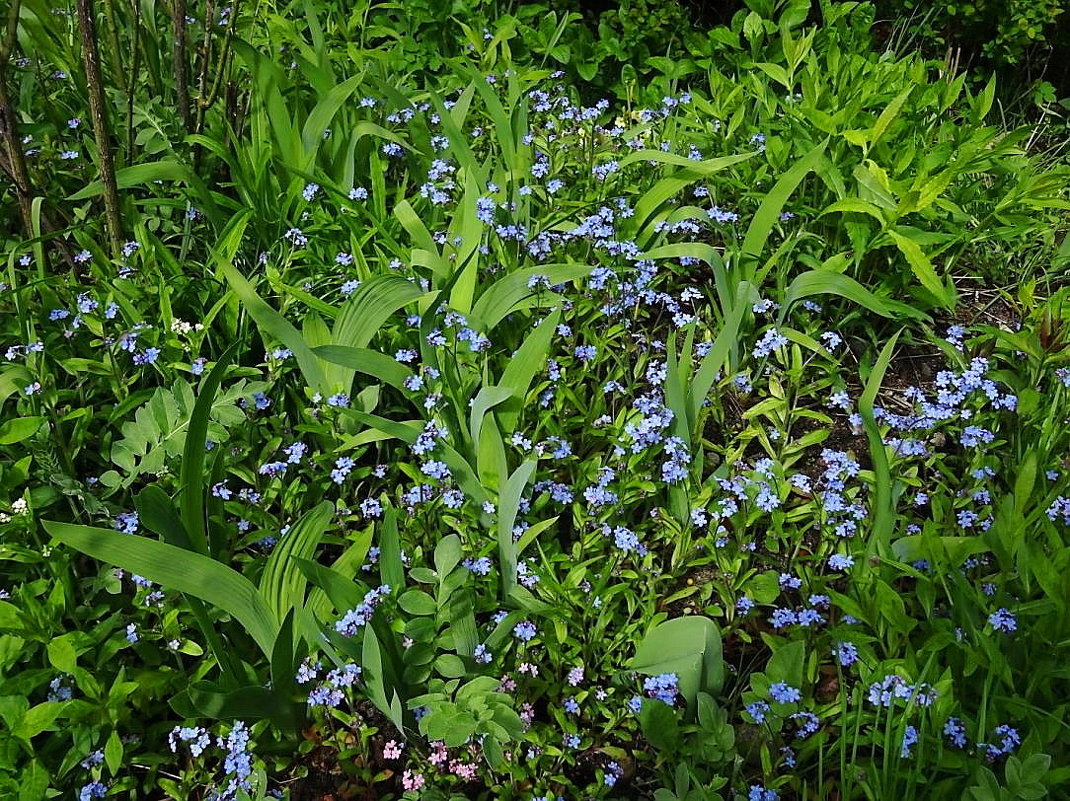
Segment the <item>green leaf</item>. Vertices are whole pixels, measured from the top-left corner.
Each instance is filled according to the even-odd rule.
[[[937,274],[934,266],[915,241],[895,230],[888,230],[888,234],[905,257],[913,272],[923,286],[935,299],[940,306],[950,309],[954,307],[956,300],[956,294],[953,287],[946,286]]]
[[[471,403],[470,414],[470,434],[473,444],[478,446],[481,437],[484,418],[489,410],[515,396],[511,388],[500,386],[484,386],[479,391]]]
[[[670,752],[664,756],[669,756],[678,749],[681,741],[681,734],[674,710],[668,705],[658,699],[643,698],[640,714],[640,723],[644,737],[652,746],[660,751]]]
[[[867,151],[873,147],[882,137],[899,113],[914,87],[909,86],[894,98],[879,116],[870,134]]]
[[[517,556],[516,545],[513,539],[512,531],[523,491],[533,475],[537,460],[529,459],[516,469],[506,482],[500,494],[498,508],[498,541],[499,563],[502,580],[502,598],[508,598],[517,584],[516,576]]]
[[[117,776],[122,765],[123,750],[124,752],[123,744],[117,730],[113,729],[108,739],[104,749],[104,759],[109,771],[113,776]]]
[[[651,149],[635,151],[623,157],[619,161],[622,168],[637,162],[654,162],[683,167],[699,176],[708,176],[721,171],[733,165],[752,158],[758,151],[747,153],[737,154],[698,161],[676,154]]]
[[[368,691],[369,698],[384,715],[401,731],[403,723],[399,709],[390,703],[388,695],[379,640],[372,626],[365,626],[363,638],[362,663],[364,670],[363,678]]]
[[[869,444],[870,454],[873,464],[875,491],[873,536],[869,539],[869,554],[883,555],[889,546],[895,522],[895,514],[892,479],[885,445],[874,417],[874,401],[892,356],[900,330],[885,345],[871,371],[859,401],[859,411]]]
[[[348,576],[336,570],[306,559],[295,557],[294,562],[308,580],[312,584],[324,593],[331,604],[340,614],[356,607],[362,602],[364,593],[358,584],[354,583],[352,576]]]
[[[446,281],[450,272],[449,262],[441,255],[433,237],[421,218],[406,200],[402,200],[394,206],[394,215],[409,235],[416,247],[413,252],[413,259],[419,251],[424,257],[424,265],[430,268],[440,280]]]
[[[470,315],[481,331],[488,333],[512,312],[538,305],[555,305],[561,302],[559,296],[551,291],[528,288],[528,281],[535,276],[545,276],[552,285],[568,282],[588,276],[592,269],[590,265],[574,263],[570,264],[548,264],[514,271],[497,280],[478,297]]]
[[[204,463],[206,456],[206,442],[209,418],[215,396],[229,363],[238,347],[236,342],[226,350],[203,382],[189,420],[180,474],[180,482],[182,487],[181,512],[183,526],[193,548],[201,554],[207,554],[209,550],[204,504],[206,491]]]
[[[18,776],[18,786],[19,790],[18,801],[40,801],[46,797],[50,781],[49,772],[37,759],[33,759],[27,766],[22,769]]]
[[[302,142],[306,151],[314,151],[316,145],[322,142],[324,133],[339,110],[352,94],[360,86],[364,75],[358,74],[335,86],[316,105],[308,115],[302,130]]]
[[[460,538],[455,534],[450,534],[439,541],[435,548],[433,557],[435,569],[440,577],[445,578],[461,560],[463,553]]]
[[[118,169],[115,175],[117,186],[121,189],[144,185],[157,181],[181,181],[192,186],[205,186],[190,168],[174,160],[164,160],[151,163],[144,163]],[[95,181],[67,198],[70,202],[88,199],[102,194],[104,190],[102,181]]]
[[[256,642],[266,656],[270,658],[278,626],[277,620],[252,583],[237,572],[206,556],[153,540],[100,528],[49,521],[44,521],[45,530],[56,539],[94,558],[120,567],[164,586],[193,596],[231,615]]]
[[[796,277],[789,286],[786,293],[784,307],[785,312],[790,305],[796,302],[815,295],[830,294],[841,296],[858,304],[872,312],[886,318],[907,317],[915,319],[924,319],[928,315],[908,305],[876,296],[855,280],[845,275],[827,270],[818,269],[805,272]]]
[[[407,613],[418,616],[428,616],[435,615],[438,610],[438,606],[433,598],[423,591],[416,589],[411,589],[402,594],[398,599],[399,606]]]
[[[784,173],[762,201],[749,226],[742,247],[743,255],[757,259],[765,248],[769,235],[777,222],[785,204],[791,195],[809,172],[813,170],[823,157],[828,144],[827,140],[801,157],[788,171]]]
[[[724,670],[720,632],[715,622],[709,618],[697,615],[668,620],[650,629],[640,643],[635,656],[629,664],[630,669],[646,675],[658,675],[662,673],[677,673],[680,691],[687,701],[689,709],[694,710],[699,690],[715,695],[720,691]]]
[[[294,731],[301,712],[300,708],[282,695],[260,685],[248,685],[234,689],[207,681],[199,681],[191,685],[186,692],[189,703],[199,716],[218,720],[249,719],[269,719],[285,731]]]
[[[374,377],[384,383],[399,389],[403,389],[405,380],[413,375],[411,370],[388,355],[373,350],[339,345],[327,345],[313,348],[312,352],[318,357],[335,365],[345,367],[349,372],[349,379],[331,380],[332,386],[338,386],[343,389],[348,389],[352,382],[352,374],[357,372]]]
[[[560,319],[560,311],[554,310],[526,335],[523,343],[510,360],[500,378],[498,386],[509,391],[513,397],[495,414],[504,435],[508,435],[513,432],[535,375],[540,371],[545,363],[551,342]],[[475,424],[471,431],[474,442],[479,442]]]
[[[45,417],[34,416],[11,419],[0,425],[0,445],[7,445],[19,443],[33,436],[45,422]]]
[[[75,670],[77,659],[76,651],[70,639],[70,635],[64,635],[48,642],[47,651],[50,664],[58,671],[71,675]]]
[[[731,349],[739,344],[739,327],[747,307],[746,300],[753,292],[753,288],[748,282],[740,282],[736,289],[736,297],[710,350],[703,358],[690,383],[688,394],[688,423],[693,436],[699,413],[721,369],[729,360]]]
[[[280,342],[293,352],[307,384],[315,390],[322,392],[330,392],[322,367],[318,359],[306,343],[299,331],[258,296],[252,286],[231,263],[225,263],[220,266],[223,273],[231,287],[261,330]]]
[[[18,723],[11,728],[11,734],[16,738],[28,741],[34,737],[52,726],[54,722],[64,709],[67,704],[63,702],[44,702],[28,709]]]
[[[441,654],[435,661],[435,670],[441,675],[446,678],[460,678],[466,675],[467,669],[462,659],[456,655],[450,654]]]
[[[292,560],[298,558],[311,560],[330,522],[334,507],[330,501],[323,501],[300,518],[280,539],[268,559],[261,577],[259,590],[261,595],[278,620],[284,619],[289,611],[303,604],[305,579]]]
[[[806,653],[804,642],[798,641],[793,641],[778,646],[770,658],[765,670],[766,676],[771,683],[785,682],[794,687],[801,687],[803,683],[803,676]]]
[[[171,498],[158,485],[149,485],[135,496],[134,502],[141,524],[151,531],[161,536],[165,542],[188,550],[191,546],[177,508]]]
[[[405,583],[399,536],[397,525],[397,513],[393,507],[387,507],[380,528],[381,539],[380,544],[380,572],[382,583],[387,585],[396,590],[402,588]]]
[[[376,363],[364,351],[385,322],[399,309],[424,297],[426,293],[418,285],[399,276],[384,276],[380,275],[365,281],[350,297],[342,307],[336,319],[332,335],[331,345],[358,350],[365,361],[390,374],[389,369],[383,366],[381,359],[388,359],[393,362],[396,368],[402,368],[408,375],[408,370],[385,354],[377,354],[382,358]],[[343,390],[348,390],[351,376],[330,376],[331,380],[341,382]],[[329,359],[359,372],[369,372],[358,365],[352,365],[333,359]]]

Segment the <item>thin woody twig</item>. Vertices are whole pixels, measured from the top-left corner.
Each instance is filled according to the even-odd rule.
[[[180,118],[187,133],[191,132],[191,123],[187,67],[187,39],[186,0],[174,0],[172,10],[174,34],[173,55],[177,100],[177,106]]]
[[[18,22],[21,4],[21,0],[12,0],[8,10],[6,30],[0,49],[0,139],[3,143],[7,155],[5,169],[13,181],[23,223],[27,237],[32,238],[33,234],[32,211],[32,201],[33,193],[22,147],[17,131],[17,119],[7,91],[7,67],[16,42]]]
[[[93,10],[91,0],[77,0],[78,24],[81,33],[83,62],[87,83],[90,111],[96,141],[104,198],[106,225],[112,253],[117,256],[120,252],[122,240],[122,229],[116,176],[104,101],[103,84]]]

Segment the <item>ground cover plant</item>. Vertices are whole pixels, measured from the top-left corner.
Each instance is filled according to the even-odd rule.
[[[681,58],[649,57],[649,78],[604,98],[574,68],[569,18],[542,27],[529,9],[461,7],[447,20],[428,8],[402,24],[393,5],[77,3],[73,8],[27,0],[10,6],[0,66],[3,191],[0,349],[0,795],[13,798],[286,798],[1023,799],[1070,796],[1067,711],[1070,350],[1068,175],[1060,152],[1037,152],[1033,129],[996,122],[997,86],[914,56],[877,49],[868,4],[825,4],[815,21],[797,3],[752,5]]]

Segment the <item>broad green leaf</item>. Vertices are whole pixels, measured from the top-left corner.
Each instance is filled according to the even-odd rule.
[[[445,578],[461,560],[463,553],[460,538],[455,534],[450,534],[440,540],[434,550],[433,558],[436,570],[439,576]]]
[[[898,115],[914,87],[909,85],[905,90],[898,94],[881,113],[873,127],[866,150],[871,149],[881,138]]]
[[[402,594],[398,599],[398,604],[403,610],[409,614],[419,616],[431,616],[436,614],[438,610],[438,606],[433,597],[422,591],[417,589],[411,589]]]
[[[664,756],[670,756],[680,746],[681,734],[674,709],[667,704],[659,700],[650,698],[643,698],[640,714],[640,724],[644,737],[653,747],[663,752],[670,752]]]
[[[115,176],[119,190],[151,183],[157,181],[179,181],[192,185],[200,184],[200,180],[190,168],[174,160],[165,160],[156,162],[135,165],[118,169]],[[103,194],[103,182],[98,180],[91,183],[66,199],[69,201],[80,201]]]
[[[484,386],[477,393],[471,405],[470,416],[470,434],[474,446],[478,447],[484,419],[488,411],[498,405],[514,397],[514,393],[510,388],[502,386]]]
[[[16,725],[12,726],[10,734],[17,738],[28,741],[50,727],[64,710],[66,703],[62,702],[44,702],[28,709]]]
[[[519,466],[505,483],[500,494],[498,508],[498,540],[499,566],[502,582],[502,597],[506,599],[517,585],[516,573],[517,559],[517,552],[512,533],[521,497],[536,468],[536,460],[530,459]]]
[[[28,439],[36,433],[46,421],[44,417],[35,416],[11,419],[0,425],[0,445],[16,444]]]
[[[203,382],[189,420],[180,474],[182,492],[180,505],[182,522],[187,536],[194,550],[202,554],[207,554],[209,550],[204,504],[206,491],[204,463],[206,456],[206,442],[209,418],[216,393],[239,344],[235,343],[223,354]]]
[[[420,217],[406,200],[402,200],[394,206],[394,215],[408,233],[416,247],[426,255],[425,266],[429,267],[440,280],[446,280],[450,272],[450,268],[447,261],[441,254],[430,232]]]
[[[838,295],[854,302],[874,313],[887,318],[907,317],[915,319],[925,319],[928,315],[908,305],[876,296],[857,281],[843,274],[821,269],[804,272],[796,277],[789,286],[785,296],[784,309],[796,302],[806,298],[824,294]]]
[[[332,344],[354,348],[366,348],[386,320],[399,309],[424,297],[426,293],[416,284],[399,276],[382,275],[374,277],[363,283],[343,305],[335,323]]]
[[[293,352],[308,385],[319,392],[330,391],[321,364],[304,340],[299,331],[258,296],[252,286],[231,263],[225,263],[221,265],[222,271],[233,290],[262,331],[280,342]]]
[[[110,773],[114,776],[117,776],[122,766],[122,760],[124,748],[120,737],[117,730],[113,729],[108,739],[104,749],[104,755],[105,763]]]
[[[720,631],[712,619],[696,615],[668,620],[650,629],[639,644],[636,654],[629,664],[629,668],[645,675],[658,675],[664,673],[676,673],[679,681],[678,685],[691,710],[695,708],[698,691],[704,691],[716,696],[722,686],[724,669]]]
[[[738,345],[738,330],[747,307],[747,302],[754,292],[753,288],[748,282],[740,282],[736,289],[736,299],[709,351],[703,358],[691,381],[688,396],[688,423],[693,433],[701,409],[719,373],[726,364],[732,348]]]
[[[560,320],[560,311],[554,310],[549,314],[525,337],[522,345],[512,356],[500,378],[498,386],[509,391],[513,399],[504,398],[505,406],[495,413],[502,432],[506,435],[512,433],[518,420],[534,376],[543,368],[553,336]],[[478,443],[479,439],[473,409],[473,422],[471,433],[473,440]]]
[[[302,130],[302,141],[306,151],[314,151],[315,146],[322,142],[324,133],[339,110],[361,83],[363,75],[358,74],[333,87],[322,100],[320,100],[308,115]]]
[[[73,673],[77,663],[76,650],[70,639],[70,635],[63,635],[48,643],[47,650],[49,662],[57,671],[67,674]]]
[[[382,583],[397,591],[404,586],[404,569],[401,557],[401,547],[397,524],[397,513],[393,507],[387,507],[384,514],[384,518],[379,527],[381,537],[380,542],[380,554],[379,563]]]
[[[534,277],[545,276],[552,285],[569,282],[588,276],[593,267],[583,264],[547,264],[515,271],[499,279],[481,294],[474,305],[471,315],[479,330],[489,334],[499,322],[512,312],[538,305],[557,305],[560,301],[559,295],[551,291],[529,287],[528,282]]]
[[[895,334],[884,346],[870,373],[859,401],[859,411],[869,444],[870,455],[873,465],[875,489],[873,535],[869,540],[868,553],[883,556],[889,547],[895,523],[895,511],[892,479],[885,445],[874,416],[874,402],[891,359],[900,331]]]
[[[135,496],[134,502],[141,524],[151,531],[161,536],[166,543],[188,549],[191,545],[184,529],[179,511],[173,500],[157,485],[149,485]]]
[[[413,372],[406,366],[398,362],[393,358],[376,350],[340,345],[326,345],[313,348],[313,353],[327,362],[347,368],[351,373],[356,372],[371,376],[384,383],[399,389],[404,388],[404,382]],[[351,378],[347,383],[344,379],[336,383],[347,388],[352,382]]]
[[[327,600],[327,604],[315,604],[313,597],[309,598],[309,606],[319,619],[323,619],[328,610],[327,605],[332,605],[337,612],[343,613],[358,606],[362,602],[365,591],[354,581],[353,577],[333,568],[327,567],[310,560],[295,557],[294,562],[310,583],[320,591]]]
[[[714,174],[736,164],[752,158],[757,152],[737,154],[698,161],[677,154],[669,153],[659,150],[640,150],[631,153],[619,160],[622,168],[637,162],[653,162],[683,167],[700,176],[706,176]]]
[[[305,580],[300,571],[293,562],[294,558],[312,559],[321,540],[330,522],[334,508],[332,503],[323,501],[293,524],[279,540],[268,559],[261,577],[259,590],[268,607],[274,612],[276,619],[283,620],[289,611],[303,603]]]
[[[164,586],[190,595],[231,615],[256,642],[266,656],[270,657],[278,626],[278,621],[253,584],[237,572],[206,556],[139,536],[123,534],[107,529],[49,521],[42,523],[50,536],[94,558],[120,567]]]

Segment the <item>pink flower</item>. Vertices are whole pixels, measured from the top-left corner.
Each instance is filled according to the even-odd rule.
[[[389,740],[385,745],[383,754],[385,759],[398,759],[401,755],[404,747],[404,743],[400,744],[393,740]]]
[[[445,744],[441,741],[436,741],[431,743],[432,751],[428,758],[433,765],[439,765],[445,763],[447,759],[447,754]]]
[[[405,791],[417,791],[423,788],[425,781],[424,776],[420,773],[415,773],[409,770],[405,770],[402,777],[402,786]]]
[[[475,779],[477,775],[477,766],[473,763],[465,763],[455,759],[450,762],[449,767],[450,771],[460,778],[464,780],[470,781]]]

